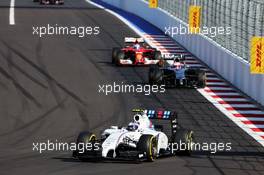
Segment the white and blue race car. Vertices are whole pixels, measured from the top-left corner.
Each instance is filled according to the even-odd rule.
[[[89,161],[106,159],[137,160],[153,161],[157,158],[164,156],[171,156],[180,153],[185,153],[189,155],[191,150],[187,147],[175,150],[171,146],[175,143],[179,144],[180,143],[190,144],[193,140],[193,132],[182,129],[178,126],[177,115],[175,112],[163,110],[147,110],[137,109],[132,111],[136,113],[135,114],[132,122],[129,123],[127,127],[122,127],[112,126],[109,128],[104,130],[98,139],[93,133],[87,132],[81,132],[77,139],[77,144],[87,145],[86,144],[94,145],[83,151],[77,150],[73,152],[73,157],[77,158],[83,161]]]
[[[206,71],[197,67],[192,67],[188,66],[185,64],[185,60],[183,55],[173,55],[172,57],[166,58],[162,58],[157,64],[150,67],[149,72],[149,82],[151,85],[156,84],[160,85],[164,85],[167,87],[191,87],[204,88],[206,85]]]

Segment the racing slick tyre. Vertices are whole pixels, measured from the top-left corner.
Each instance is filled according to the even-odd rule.
[[[173,143],[176,143],[178,147],[176,152],[173,153],[175,154],[184,155],[188,155],[187,156],[191,155],[193,139],[193,131],[191,131],[184,129],[178,129],[173,139]]]
[[[125,53],[121,50],[119,50],[117,54],[117,56],[115,60],[115,64],[118,65],[120,65],[120,60],[126,59],[125,58]]]
[[[143,153],[147,160],[147,161],[151,162],[155,161],[155,160],[157,157],[157,141],[155,137],[156,136],[150,135],[142,135],[139,140],[137,144],[138,151],[141,153]]]
[[[198,73],[198,78],[197,87],[200,88],[205,88],[206,84],[206,74],[204,70],[199,70]]]
[[[113,48],[112,51],[112,63],[115,63],[115,61],[117,57],[118,53],[120,50],[120,48]]]
[[[154,65],[150,67],[149,72],[149,84],[152,85],[160,85],[162,84],[163,76],[163,71],[160,69],[159,68],[157,65]]]
[[[76,143],[76,145],[81,145],[77,147],[81,149],[84,149],[84,147],[80,147],[80,146],[84,146],[86,144],[91,143],[95,143],[96,139],[96,138],[95,134],[90,133],[90,132],[89,132],[86,131],[82,132],[78,135]],[[79,155],[79,150],[75,150],[77,151],[73,151],[73,157],[77,157],[79,160],[84,161],[88,161],[88,159],[77,156]]]
[[[155,51],[154,54],[154,60],[160,60],[162,57],[161,52],[159,51]]]

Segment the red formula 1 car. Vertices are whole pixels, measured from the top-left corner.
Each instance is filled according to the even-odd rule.
[[[60,5],[64,4],[64,0],[33,0],[33,2],[39,2],[41,4],[47,4],[45,5],[52,4],[56,4]]]
[[[161,52],[156,50],[155,48],[152,48],[145,43],[143,38],[127,38],[129,37],[125,38],[125,47],[121,48],[113,48],[112,53],[112,63],[118,65],[146,65],[157,64],[158,62],[161,58]]]

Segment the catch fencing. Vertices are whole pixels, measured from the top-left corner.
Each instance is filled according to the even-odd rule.
[[[188,24],[189,10],[189,5],[196,5],[201,6],[202,13],[201,22],[202,27],[204,26],[208,28],[217,27],[231,27],[232,34],[228,35],[218,35],[214,36],[208,35],[207,36],[223,47],[247,61],[250,61],[250,43],[252,36],[264,36],[264,0],[159,0],[158,7],[168,12]]]

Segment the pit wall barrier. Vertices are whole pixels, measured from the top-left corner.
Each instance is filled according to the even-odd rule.
[[[174,35],[173,39],[179,43],[194,55],[201,60],[225,79],[246,94],[264,106],[264,75],[250,73],[250,64],[241,58],[229,51],[225,49],[207,37],[202,35],[196,35],[182,34],[180,35]],[[159,8],[155,9],[150,9],[147,2],[142,0],[102,0],[105,2],[121,9],[128,12],[133,13],[151,23],[160,29],[165,32],[165,28],[172,27],[178,27],[179,30],[180,26],[187,27],[187,24],[183,22],[174,16]]]

